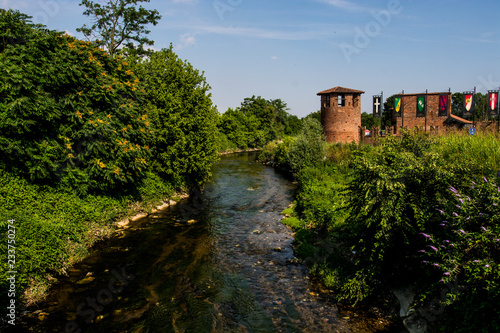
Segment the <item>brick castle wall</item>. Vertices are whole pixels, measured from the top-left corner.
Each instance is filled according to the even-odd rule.
[[[445,123],[451,113],[451,103],[452,93],[427,93],[427,104],[426,117],[417,117],[417,96],[424,95],[426,94],[407,94],[403,95],[403,108],[402,117],[398,117],[392,118],[396,128],[421,128],[427,131],[438,128],[439,129],[445,127]],[[439,94],[448,94],[448,107],[446,116],[439,116]]]

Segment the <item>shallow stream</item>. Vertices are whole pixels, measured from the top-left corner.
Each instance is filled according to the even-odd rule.
[[[309,281],[305,267],[296,262],[292,248],[293,232],[281,223],[281,213],[292,201],[293,184],[270,168],[255,162],[256,153],[226,155],[214,166],[212,183],[208,184],[203,194],[195,194],[190,202],[182,201],[177,205],[138,221],[125,230],[94,248],[90,256],[76,265],[54,285],[48,297],[22,317],[23,325],[15,327],[18,332],[135,332],[195,332],[383,332],[390,324],[371,310],[362,314],[339,309],[329,293],[321,290]]]

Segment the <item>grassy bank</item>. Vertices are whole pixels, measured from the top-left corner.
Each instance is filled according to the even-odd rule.
[[[114,196],[106,195],[91,195],[79,196],[72,190],[31,184],[27,180],[3,171],[0,177],[0,232],[2,239],[0,246],[1,253],[7,253],[7,230],[10,224],[15,229],[15,246],[16,298],[24,304],[32,304],[43,297],[49,285],[55,281],[57,275],[62,274],[74,263],[84,258],[93,244],[111,235],[115,229],[114,223],[133,216],[140,212],[149,212],[161,203],[161,199],[169,199],[174,193],[173,188],[159,178],[151,174],[146,178],[134,193],[118,193]],[[4,259],[0,272],[0,289],[4,297],[9,289],[7,283],[7,271],[11,270]],[[12,224],[7,222],[13,220]]]
[[[499,327],[500,276],[498,270],[500,259],[500,213],[499,164],[500,139],[494,135],[477,135],[473,137],[459,133],[446,136],[429,136],[424,133],[405,133],[401,138],[389,137],[376,146],[330,145],[320,162],[305,165],[293,173],[298,182],[295,206],[283,212],[291,217],[283,221],[296,230],[296,253],[309,267],[311,274],[336,293],[339,300],[351,304],[386,304],[398,307],[393,291],[404,290],[415,297],[408,298],[413,309],[407,321],[422,320],[434,330],[448,332],[497,331]],[[275,145],[264,149],[263,159],[272,160],[275,155],[290,156],[283,146]]]

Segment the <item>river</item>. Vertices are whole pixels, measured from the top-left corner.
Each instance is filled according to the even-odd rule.
[[[174,206],[138,221],[112,238],[97,245],[87,258],[70,269],[67,276],[59,277],[46,299],[23,315],[21,324],[16,326],[15,332],[131,332],[136,333],[171,332],[382,332],[391,325],[371,310],[362,314],[340,309],[335,303],[331,294],[321,290],[308,280],[306,268],[295,260],[292,246],[293,232],[281,223],[281,213],[292,201],[293,184],[272,169],[255,162],[256,153],[225,155],[213,168],[213,179],[206,187],[203,194],[195,194],[191,201],[185,200]]]

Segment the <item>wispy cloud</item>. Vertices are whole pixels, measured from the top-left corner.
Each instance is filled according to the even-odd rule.
[[[176,50],[180,50],[190,46],[194,46],[196,41],[196,40],[193,34],[189,33],[184,33],[186,34],[181,35],[179,39],[179,42],[175,47]]]
[[[271,59],[272,60],[277,60],[280,58],[276,56],[272,56]]]
[[[193,4],[198,2],[198,0],[173,0],[173,3],[180,3]]]
[[[372,8],[361,6],[357,4],[352,1],[346,0],[316,0],[323,3],[326,3],[340,9],[350,11],[359,12],[366,11],[370,11]]]
[[[467,42],[478,43],[498,43],[498,41],[492,40],[493,39],[479,38],[474,38],[464,37],[460,36],[459,39],[460,39]]]
[[[309,30],[300,29],[299,31],[283,31],[259,28],[254,28],[226,26],[199,26],[194,28],[200,33],[216,34],[243,37],[250,37],[267,39],[288,40],[310,40],[327,38],[336,32],[329,29]]]
[[[28,4],[24,1],[5,0],[0,0],[0,7],[3,8],[11,8],[15,9],[26,8],[28,7]]]

